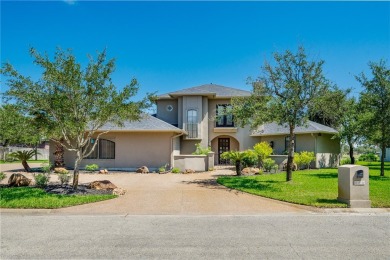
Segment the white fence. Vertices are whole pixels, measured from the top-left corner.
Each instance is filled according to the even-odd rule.
[[[5,159],[9,153],[17,151],[21,151],[26,150],[28,151],[36,149],[34,148],[16,147],[0,147],[0,156],[1,160],[5,160]],[[37,158],[39,160],[48,160],[49,158],[49,149],[39,148],[37,149],[38,153]],[[34,160],[35,160],[35,156],[31,159]]]

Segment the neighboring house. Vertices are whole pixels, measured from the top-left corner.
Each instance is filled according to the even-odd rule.
[[[83,160],[82,166],[91,163],[96,163],[103,167],[112,169],[119,168],[133,169],[143,165],[153,168],[157,168],[167,163],[180,168],[192,167],[196,170],[211,168],[215,164],[223,164],[227,162],[219,157],[223,152],[231,150],[244,150],[252,148],[256,143],[263,141],[270,142],[274,149],[274,154],[283,154],[286,149],[286,144],[288,133],[288,128],[274,124],[267,124],[253,131],[248,127],[241,128],[235,125],[233,116],[229,112],[232,97],[241,97],[250,96],[250,92],[238,89],[212,84],[208,84],[159,95],[156,102],[157,110],[155,117],[146,114],[140,122],[126,123],[124,127],[120,128],[107,125],[102,130],[111,130],[100,142],[98,150],[93,154],[93,158]],[[296,127],[296,151],[313,151],[316,155],[316,167],[327,167],[338,163],[340,151],[340,143],[338,139],[331,139],[337,131],[331,128],[310,121],[307,127]],[[206,158],[199,156],[191,156],[199,142],[202,147],[210,146],[214,154]],[[74,156],[66,152],[65,161],[66,165],[71,167]],[[203,166],[198,166],[201,160]]]

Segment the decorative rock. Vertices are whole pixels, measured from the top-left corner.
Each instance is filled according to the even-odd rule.
[[[117,186],[112,183],[108,180],[102,180],[100,181],[94,181],[90,183],[88,187],[91,189],[102,190],[113,190],[117,188]]]
[[[136,172],[137,173],[143,173],[144,174],[149,173],[149,169],[145,166],[141,166],[143,167],[138,168]]]
[[[245,175],[253,174],[257,175],[255,174],[259,174],[260,170],[259,168],[251,167],[250,168],[248,167],[243,169],[242,169],[241,173]]]
[[[285,160],[282,162],[283,168],[282,166],[283,171],[286,171],[287,169],[287,160]],[[292,171],[293,169],[293,171],[297,171],[298,168],[296,163],[293,163]]]
[[[195,171],[191,169],[184,169],[186,170],[182,173],[187,174],[195,173]]]
[[[11,175],[8,181],[8,185],[11,187],[29,186],[32,180],[19,173],[15,173]]]
[[[54,172],[57,173],[65,173],[63,174],[68,173],[68,170],[62,167],[56,167],[55,169],[54,167]]]
[[[117,188],[113,190],[113,195],[117,195],[122,196],[120,195],[125,195],[126,191],[126,190],[121,188]]]
[[[108,174],[108,170],[106,169],[102,170],[101,171],[100,169],[99,174]]]

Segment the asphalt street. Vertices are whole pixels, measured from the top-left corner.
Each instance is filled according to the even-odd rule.
[[[193,216],[107,215],[94,216],[90,215],[32,215],[8,213],[1,213],[1,259],[390,259],[390,214],[353,214],[349,213],[337,214],[312,213],[308,214],[274,214],[251,216]]]

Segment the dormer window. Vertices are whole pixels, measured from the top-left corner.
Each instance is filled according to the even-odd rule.
[[[186,130],[188,134],[188,138],[198,138],[198,123],[197,110],[193,109],[189,109],[188,111],[187,109],[187,119]]]
[[[234,124],[232,110],[232,105],[228,104],[219,104],[218,106],[217,104],[216,114],[217,118],[216,119],[216,127],[234,127]]]

